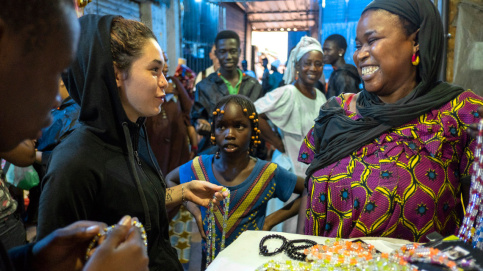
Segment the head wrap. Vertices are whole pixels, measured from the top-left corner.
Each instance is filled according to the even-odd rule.
[[[272,67],[278,68],[280,65],[280,61],[281,60],[278,59],[274,60],[271,64]]]
[[[311,37],[304,36],[296,46],[291,52],[283,78],[283,79],[286,84],[290,84],[295,81],[296,75],[296,71],[295,67],[297,62],[308,52],[313,51],[320,51],[323,55],[323,51],[320,43],[315,39]]]
[[[446,83],[438,82],[437,76],[441,67],[441,56],[443,52],[443,42],[444,34],[441,20],[437,10],[430,0],[374,0],[364,9],[363,13],[371,9],[382,9],[403,17],[420,28],[418,38],[421,62],[418,68],[418,74],[421,81],[409,95],[392,104],[385,104],[375,94],[367,92],[364,88],[360,93],[357,102],[357,110],[364,118],[353,120],[346,116],[338,102],[333,98],[323,105],[314,126],[314,132],[316,156],[307,170],[307,180],[317,170],[327,166],[347,156],[372,141],[378,136],[390,129],[406,123],[433,109],[441,106],[456,97],[464,91],[463,89]]]

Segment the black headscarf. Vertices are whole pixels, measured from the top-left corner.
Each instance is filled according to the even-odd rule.
[[[441,67],[444,33],[441,20],[437,10],[430,0],[374,0],[364,9],[363,13],[370,9],[382,9],[403,17],[420,28],[418,36],[420,61],[418,69],[418,74],[421,81],[409,95],[392,104],[385,104],[376,95],[365,90],[361,91],[357,100],[357,109],[362,118],[353,120],[346,116],[344,111],[334,97],[321,107],[319,117],[315,120],[314,133],[316,155],[306,172],[308,179],[317,170],[325,167],[349,155],[372,141],[378,136],[392,128],[397,127],[414,119],[434,108],[438,108],[456,97],[464,91],[462,88],[445,83],[436,81]]]

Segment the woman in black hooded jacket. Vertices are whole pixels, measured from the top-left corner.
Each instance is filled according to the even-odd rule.
[[[162,73],[164,62],[162,52],[152,31],[141,23],[114,16],[88,15],[80,18],[81,30],[80,44],[75,60],[63,78],[70,95],[81,107],[79,119],[81,125],[59,145],[54,150],[42,186],[39,215],[38,237],[42,238],[54,230],[78,220],[89,219],[115,224],[125,213],[137,218],[143,223],[147,233],[150,270],[182,270],[175,251],[171,246],[169,240],[166,208],[172,208],[187,200],[206,207],[215,194],[218,200],[223,197],[219,192],[222,187],[199,181],[167,189],[158,165],[149,146],[144,124],[145,118],[159,113],[167,83]]]

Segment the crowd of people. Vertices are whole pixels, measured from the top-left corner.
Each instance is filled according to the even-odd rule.
[[[203,238],[203,255],[200,269],[206,268],[206,253],[217,254],[247,230],[269,230],[283,222],[283,232],[342,238],[370,236],[394,237],[415,242],[427,242],[426,236],[435,231],[445,236],[457,233],[463,217],[463,207],[468,201],[476,142],[471,129],[481,118],[483,98],[469,90],[438,80],[442,57],[444,32],[438,11],[430,0],[373,0],[362,12],[357,26],[354,65],[345,63],[346,40],[339,34],[331,35],[322,43],[312,37],[303,37],[291,51],[282,75],[279,62],[263,60],[264,71],[261,82],[240,58],[240,39],[236,31],[224,30],[217,34],[210,55],[213,65],[196,76],[187,66],[181,64],[173,76],[168,75],[167,57],[152,31],[142,23],[112,15],[87,15],[77,19],[72,0],[7,0],[0,10],[0,108],[0,156],[3,160],[0,184],[0,270],[184,270],[170,241],[169,224],[181,206],[191,213]],[[25,229],[18,211],[18,201],[12,196],[5,178],[5,164],[21,167],[31,165],[37,158],[41,163],[36,240],[27,244]],[[330,64],[334,70],[327,82],[321,82],[324,64]],[[213,232],[208,212],[216,212]],[[230,196],[229,209],[217,206]],[[58,100],[59,85],[68,91]],[[215,249],[207,251],[207,238]],[[279,201],[275,206],[268,204],[271,198]],[[90,240],[106,233],[95,244]]]

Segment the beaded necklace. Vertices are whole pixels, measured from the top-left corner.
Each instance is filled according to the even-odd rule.
[[[460,238],[467,242],[472,238],[472,228],[476,227],[476,232],[472,240],[472,245],[483,250],[483,208],[481,201],[483,194],[483,157],[482,153],[483,141],[483,120],[480,120],[478,127],[478,134],[476,139],[477,143],[474,154],[473,173],[471,177],[471,183],[469,204],[468,204],[462,226],[460,228],[458,236]]]
[[[210,202],[209,206],[208,217],[208,223],[207,246],[207,259],[206,257],[207,266],[214,260],[216,253],[216,232],[215,209],[213,202]],[[230,190],[223,186],[221,193],[228,192],[228,196],[224,198],[223,203],[223,211],[222,232],[220,248],[220,252],[225,248],[226,230],[228,218],[230,199]]]
[[[458,260],[459,268],[455,261],[451,259],[447,252],[434,248],[421,246],[417,243],[403,245],[401,248],[390,253],[381,253],[377,251],[373,245],[348,240],[344,241],[338,239],[332,240],[328,239],[322,244],[317,244],[304,250],[305,259],[302,258],[298,259],[277,262],[272,260],[258,267],[255,271],[266,271],[289,270],[291,271],[324,270],[393,270],[410,271],[419,270],[413,263],[424,263],[442,265],[452,271],[461,270],[460,267],[467,268],[470,270],[480,269],[473,259],[466,259]],[[261,254],[267,252],[266,248],[261,242],[260,249]],[[287,247],[285,238],[282,235],[283,241],[282,248]],[[276,254],[280,248],[269,254],[269,256]],[[270,237],[262,239],[264,243],[266,239],[273,238],[277,236],[270,236]]]
[[[115,225],[111,225],[110,227],[104,228],[102,232],[98,233],[91,241],[88,246],[85,257],[86,262],[88,260],[92,253],[91,252],[95,247],[99,245],[99,240],[100,242],[101,237],[107,237],[107,235],[117,226]],[[131,224],[132,226],[137,228],[140,231],[144,246],[145,246],[146,249],[148,244],[147,241],[147,236],[146,232],[142,223],[132,219]]]

